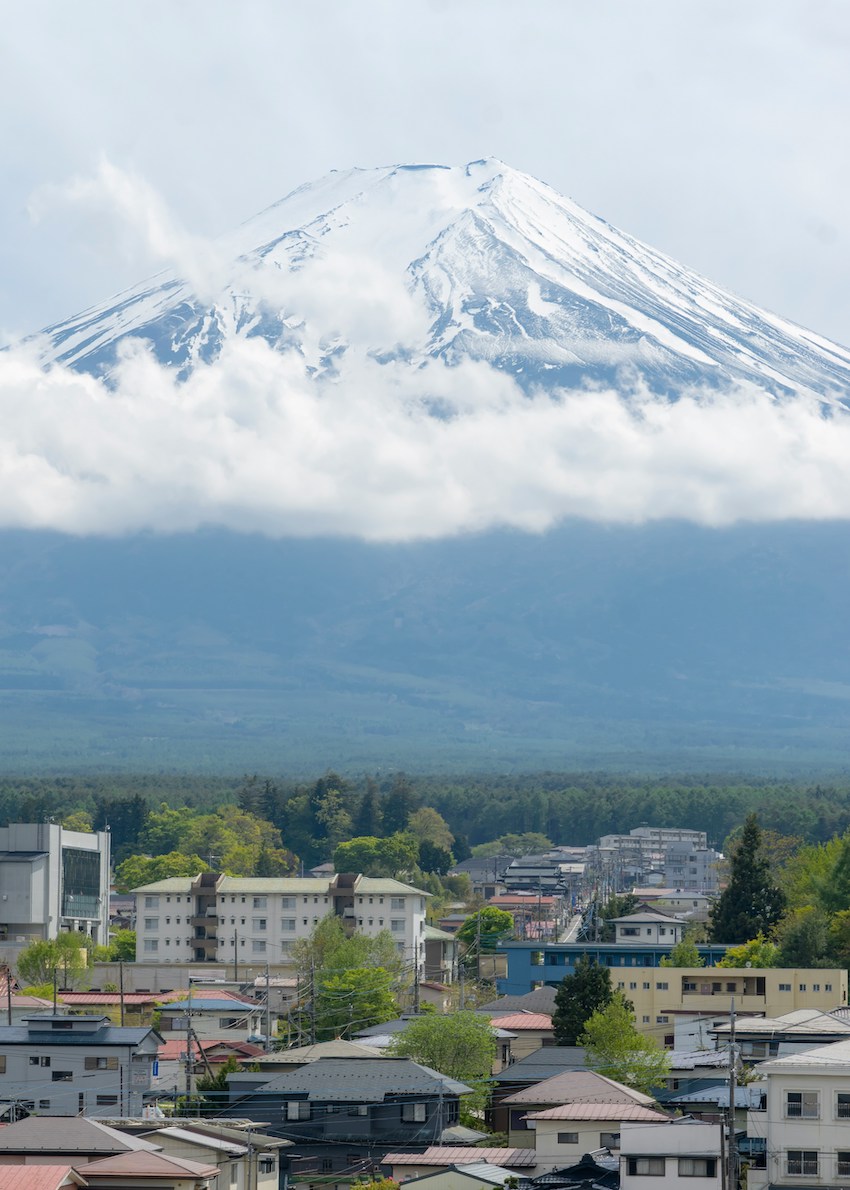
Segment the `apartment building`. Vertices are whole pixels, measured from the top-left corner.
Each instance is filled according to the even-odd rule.
[[[757,1155],[748,1173],[748,1187],[752,1190],[763,1190],[768,1186],[780,1188],[804,1184],[816,1187],[847,1185],[850,1180],[850,1039],[761,1063],[757,1068],[766,1093],[761,1097],[761,1106],[748,1112],[747,1138],[764,1140],[764,1153]]]
[[[108,831],[90,832],[68,831],[58,823],[18,823],[0,828],[0,942],[19,949],[35,940],[53,939],[63,932],[79,931],[89,934],[98,945],[108,943],[109,916],[110,835]]]
[[[194,877],[170,878],[137,888],[137,960],[171,963],[193,963],[224,962],[237,971],[242,967],[287,963],[296,940],[308,937],[317,923],[329,914],[337,914],[348,930],[374,937],[385,930],[390,932],[404,961],[421,969],[424,953],[425,908],[427,893],[395,880],[345,874],[314,878],[236,878],[210,872]]]
[[[697,1186],[702,1190],[720,1190],[724,1186],[722,1130],[720,1124],[704,1123],[683,1118],[662,1123],[647,1124],[623,1121],[620,1132],[620,1184],[621,1190],[668,1190]]]
[[[104,1016],[81,1016],[58,1013],[40,1013],[27,1018],[19,1025],[0,1025],[0,1096],[12,1107],[51,1116],[98,1115],[108,1117],[141,1115],[145,1093],[151,1089],[154,1062],[163,1039],[148,1026],[116,1027]]]

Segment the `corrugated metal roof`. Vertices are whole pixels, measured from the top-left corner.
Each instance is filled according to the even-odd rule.
[[[76,1177],[69,1165],[29,1165],[11,1166],[3,1165],[1,1174],[3,1190],[60,1190],[64,1187],[83,1185],[82,1177]]]
[[[759,1073],[777,1071],[781,1072],[789,1068],[811,1067],[820,1069],[850,1066],[850,1039],[817,1047],[813,1049],[759,1063]]]
[[[160,1152],[128,1152],[114,1156],[98,1159],[92,1163],[74,1166],[85,1179],[97,1179],[101,1177],[118,1175],[142,1177],[185,1178],[209,1178],[218,1174],[220,1170],[217,1166],[166,1155]]]
[[[69,1116],[65,1117],[30,1116],[0,1129],[0,1153],[50,1153],[74,1155],[79,1154],[112,1154],[135,1150],[153,1151],[158,1146],[118,1131],[98,1121],[82,1117]]]
[[[535,1149],[486,1147],[454,1146],[431,1146],[421,1153],[387,1153],[380,1163],[385,1165],[436,1166],[444,1166],[473,1163],[483,1161],[499,1166],[513,1168],[531,1168],[537,1164],[537,1155]]]
[[[649,1107],[655,1102],[651,1097],[595,1072],[585,1070],[565,1072],[553,1076],[505,1098],[503,1102],[509,1105],[532,1105],[545,1104],[560,1105],[566,1103],[602,1103],[613,1104],[631,1103]]]
[[[104,1006],[119,1005],[123,999],[120,993],[62,993],[57,997],[61,1003],[71,1006]],[[123,1000],[125,1005],[137,1005],[154,1004],[161,997],[148,993],[124,993]]]
[[[532,1120],[569,1120],[586,1121],[593,1120],[632,1121],[650,1123],[667,1121],[671,1117],[638,1104],[588,1103],[569,1103],[537,1112],[530,1113],[524,1118]]]
[[[552,1017],[546,1014],[520,1011],[508,1014],[504,1016],[497,1016],[491,1017],[491,1022],[494,1026],[515,1032],[526,1030],[552,1030]]]

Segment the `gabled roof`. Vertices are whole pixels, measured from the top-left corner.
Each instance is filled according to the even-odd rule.
[[[798,1009],[774,1018],[764,1017],[737,1018],[735,1032],[743,1034],[773,1035],[777,1034],[806,1035],[841,1035],[850,1034],[850,1022],[838,1009],[830,1012],[814,1009]],[[714,1028],[712,1032],[719,1034],[729,1034],[731,1027],[728,1023]]]
[[[539,1111],[529,1113],[525,1118],[531,1120],[553,1120],[598,1121],[602,1120],[627,1121],[646,1123],[660,1123],[669,1121],[669,1116],[638,1104],[590,1103],[570,1103]]]
[[[808,1067],[818,1070],[832,1069],[838,1072],[844,1071],[850,1074],[850,1038],[801,1052],[759,1063],[759,1073],[782,1073],[788,1070],[798,1070]]]
[[[245,1002],[228,998],[214,998],[210,997],[198,998],[193,997],[190,1004],[189,998],[170,1002],[161,1006],[160,1011],[168,1013],[178,1012],[198,1014],[206,1012],[225,1012],[240,1014],[248,1014],[252,1012],[258,1012],[264,1007],[256,1002]]]
[[[441,1145],[428,1147],[423,1153],[400,1152],[386,1154],[381,1161],[381,1165],[406,1166],[447,1166],[467,1164],[483,1161],[495,1165],[514,1169],[523,1168],[533,1168],[537,1163],[537,1155],[535,1149],[511,1148],[497,1148]]]
[[[651,1097],[595,1072],[585,1070],[560,1073],[504,1098],[503,1103],[511,1105],[533,1105],[544,1104],[561,1105],[567,1103],[635,1104],[648,1107],[655,1103]]]
[[[202,1051],[210,1062],[224,1061],[230,1056],[252,1059],[258,1057],[264,1053],[262,1046],[229,1038],[219,1039],[194,1039],[192,1043],[192,1054],[200,1061]],[[158,1048],[157,1057],[159,1061],[175,1061],[183,1059],[187,1056],[189,1043],[185,1038],[169,1038]],[[227,1048],[228,1054],[217,1055],[213,1052],[219,1047]]]
[[[496,1027],[514,1032],[521,1032],[527,1030],[552,1030],[552,1020],[551,1015],[521,1011],[501,1016],[496,1015],[491,1018],[491,1024]]]
[[[518,995],[506,995],[482,1005],[475,1010],[479,1012],[486,1012],[493,1016],[510,1013],[516,1011],[527,1011],[551,1015],[555,1007],[556,988],[546,985],[526,993]]]
[[[85,1186],[82,1176],[78,1174],[68,1165],[3,1165],[2,1170],[2,1185],[5,1190],[62,1190],[66,1187]]]
[[[274,1064],[287,1065],[300,1065],[330,1057],[356,1057],[373,1060],[376,1056],[375,1047],[341,1039],[329,1041],[316,1043],[312,1045],[302,1046],[265,1055],[261,1058],[263,1067]]]
[[[729,1055],[728,1048],[716,1050],[684,1051],[675,1050],[668,1053],[669,1066],[671,1071],[692,1070],[705,1068],[710,1069],[727,1069],[729,1061]]]
[[[247,1076],[257,1081],[259,1093],[306,1095],[310,1101],[379,1102],[394,1094],[461,1095],[471,1090],[468,1086],[406,1058],[323,1058],[305,1065],[296,1070],[277,1075],[233,1075],[229,1078],[242,1084]]]
[[[515,1083],[536,1083],[548,1078],[554,1074],[568,1071],[585,1069],[586,1053],[584,1047],[570,1046],[546,1046],[535,1051],[523,1058],[519,1059],[494,1076],[494,1080],[497,1084],[508,1085]]]
[[[217,1166],[166,1155],[160,1152],[146,1151],[134,1151],[99,1159],[93,1162],[74,1166],[86,1181],[96,1186],[101,1179],[110,1180],[117,1176],[147,1178],[212,1178],[220,1172]]]
[[[480,1161],[451,1165],[447,1169],[455,1172],[460,1178],[472,1179],[486,1185],[503,1186],[511,1179],[517,1177],[514,1171]],[[405,1185],[411,1185],[421,1183],[438,1176],[442,1177],[446,1171],[441,1170],[406,1180]]]
[[[610,919],[608,920],[614,924],[632,923],[637,924],[665,924],[681,926],[683,924],[680,918],[652,912],[646,912],[642,913],[635,913]]]
[[[31,1116],[0,1129],[0,1153],[51,1153],[60,1157],[82,1154],[113,1154],[137,1150],[154,1151],[156,1145],[119,1131],[92,1119],[73,1116]]]

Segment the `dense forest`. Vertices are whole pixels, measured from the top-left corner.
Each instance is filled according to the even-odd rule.
[[[402,820],[417,808],[432,807],[444,818],[456,839],[471,847],[510,833],[535,832],[559,844],[587,844],[606,832],[626,831],[638,825],[683,826],[707,831],[709,843],[718,847],[753,812],[763,828],[815,844],[844,832],[850,823],[850,780],[825,783],[692,776],[653,778],[633,778],[595,773],[552,773],[519,776],[420,777],[398,773],[344,779],[331,772],[306,783],[254,775],[239,779],[160,775],[116,777],[0,778],[0,822],[65,820],[74,813],[82,814],[96,826],[110,825],[117,857],[133,852],[148,814],[165,806],[209,813],[229,804],[268,821],[279,831],[283,846],[307,864],[329,858],[339,841],[352,835],[388,835],[402,828]]]

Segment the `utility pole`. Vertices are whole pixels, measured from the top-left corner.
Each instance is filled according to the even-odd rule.
[[[6,966],[6,996],[7,1018],[7,1025],[12,1026],[12,992],[11,988],[12,980],[12,971],[11,966]]]
[[[310,1045],[316,1045],[316,1014],[315,991],[315,961],[311,956],[310,965],[310,984],[309,993],[310,1015]]]
[[[123,1028],[125,1022],[124,981],[124,965],[123,960],[119,960],[119,984],[120,1006],[120,1024]]]
[[[420,976],[418,958],[415,962],[414,979],[414,1013],[418,1015],[420,1012]]]
[[[271,1018],[270,995],[270,971],[268,961],[265,965],[266,998],[265,1005],[265,1052],[270,1053],[272,1048],[271,1043]]]
[[[729,1097],[727,1158],[728,1162],[727,1190],[737,1190],[737,1151],[735,1133],[735,1105],[737,1076],[736,1061],[737,1057],[735,1027],[736,1021],[734,996],[731,1001],[728,1076]]]
[[[239,981],[238,972],[238,931],[234,931],[234,979],[237,985]]]
[[[459,965],[459,1008],[462,1012],[465,1007],[465,969],[462,960]]]
[[[477,915],[476,940],[476,972],[477,982],[481,983],[481,909],[479,909]]]

